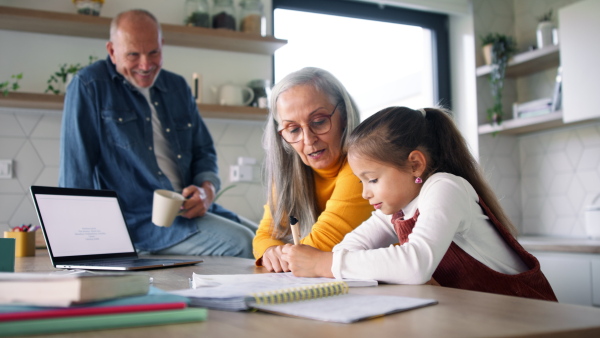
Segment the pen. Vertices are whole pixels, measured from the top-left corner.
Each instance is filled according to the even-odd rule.
[[[297,223],[298,221],[295,217],[291,216],[289,217],[290,223],[290,225],[292,233],[294,244],[295,245],[296,245],[300,244],[299,233],[299,226]]]

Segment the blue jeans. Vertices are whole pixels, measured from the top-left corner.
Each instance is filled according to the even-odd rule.
[[[231,256],[247,258],[253,258],[252,247],[252,241],[254,237],[256,229],[256,225],[250,222],[237,223],[225,218],[212,213],[207,213],[203,216],[195,219],[199,232],[194,234],[183,241],[175,245],[162,250],[150,252],[152,254],[159,255],[190,255]],[[140,254],[148,254],[149,252],[140,252]]]

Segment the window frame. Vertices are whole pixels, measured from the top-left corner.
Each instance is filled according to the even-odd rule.
[[[421,11],[398,7],[357,1],[339,0],[272,0],[272,10],[271,14],[272,30],[271,34],[274,34],[274,10],[279,9],[284,9],[355,18],[418,26],[432,30],[432,50],[433,58],[432,63],[434,76],[433,81],[434,102],[438,103],[446,108],[452,109],[450,81],[449,23],[448,15],[437,13]],[[273,55],[273,77],[275,74],[275,64]]]

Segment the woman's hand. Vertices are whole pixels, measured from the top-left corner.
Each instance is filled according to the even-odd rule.
[[[282,260],[287,262],[289,269],[295,276],[302,277],[334,277],[331,271],[333,252],[325,252],[307,245],[289,245],[289,244],[282,247]]]
[[[287,262],[282,259],[282,249],[286,246],[291,246],[291,244],[285,244],[287,245],[270,246],[264,253],[262,259],[262,265],[270,272],[289,272],[290,270]]]

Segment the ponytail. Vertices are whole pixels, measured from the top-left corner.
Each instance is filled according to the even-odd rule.
[[[348,141],[349,152],[368,157],[378,162],[388,164],[402,170],[408,169],[407,156],[414,150],[420,150],[427,157],[427,166],[422,177],[424,181],[436,172],[443,172],[462,177],[472,185],[481,200],[483,200],[504,227],[514,235],[518,232],[503,210],[496,196],[484,177],[480,167],[470,152],[466,142],[452,119],[450,111],[442,108],[430,108],[415,110],[405,107],[390,107],[382,110],[363,121],[353,132]]]

